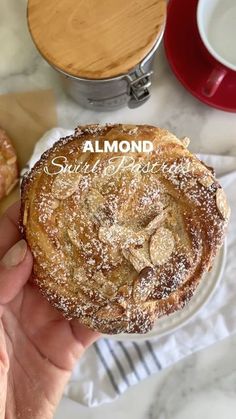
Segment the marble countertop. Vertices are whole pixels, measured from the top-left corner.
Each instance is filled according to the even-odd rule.
[[[131,110],[127,108],[109,113],[89,111],[81,108],[66,96],[61,87],[58,76],[38,54],[28,34],[26,22],[26,0],[0,0],[0,41],[1,49],[0,72],[0,94],[11,92],[49,88],[53,88],[57,98],[59,123],[62,127],[69,128],[75,127],[78,123],[116,122],[157,124],[171,130],[179,136],[187,136],[191,138],[191,150],[195,152],[236,155],[236,115],[227,113],[210,108],[196,100],[180,85],[171,72],[162,48],[158,51],[155,62],[155,73],[151,99],[140,108]],[[235,418],[236,410],[236,337],[232,337],[224,341],[189,357],[176,365],[148,379],[130,390],[113,403],[90,409],[81,406],[64,398],[55,416],[56,419],[62,419],[66,417],[88,419],[108,417],[112,414],[113,419],[147,418],[154,419],[231,419]]]

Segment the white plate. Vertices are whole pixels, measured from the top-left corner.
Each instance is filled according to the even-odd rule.
[[[193,297],[190,302],[185,308],[170,315],[158,319],[152,330],[145,334],[128,334],[110,335],[105,337],[113,340],[126,341],[136,341],[147,340],[147,339],[160,337],[170,333],[181,327],[191,320],[199,311],[207,303],[218,286],[222,278],[226,260],[226,242],[219,252],[215,260],[212,270],[204,275],[204,279],[200,283]]]

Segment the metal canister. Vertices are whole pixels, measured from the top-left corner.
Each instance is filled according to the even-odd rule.
[[[111,5],[111,1],[103,0],[98,1],[94,0],[90,1],[93,12],[99,14],[102,7],[103,13],[100,17],[107,29],[107,38],[100,27],[98,33],[102,34],[101,53],[99,57],[96,48],[96,39],[93,43],[93,48],[89,47],[91,40],[85,28],[85,36],[88,40],[88,58],[86,54],[86,44],[83,40],[83,31],[80,27],[75,34],[78,38],[78,46],[83,52],[85,58],[88,62],[88,71],[84,68],[82,59],[73,55],[73,48],[68,48],[70,55],[70,60],[61,58],[60,54],[56,48],[55,35],[56,31],[53,31],[53,37],[41,32],[44,28],[43,20],[49,24],[49,31],[59,17],[60,7],[56,11],[58,2],[54,0],[49,1],[45,0],[28,0],[28,19],[31,35],[39,51],[53,68],[59,72],[66,92],[77,102],[87,108],[97,110],[113,110],[127,105],[131,108],[137,107],[146,101],[150,96],[151,78],[153,71],[153,57],[162,39],[165,23],[166,6],[164,0],[157,0],[153,1],[147,0],[129,1],[134,4],[126,7],[127,0],[116,0],[116,6],[104,13],[106,3]],[[122,60],[122,52],[113,51],[109,37],[109,29],[114,38],[114,26],[110,27],[107,19],[110,13],[117,27],[117,35],[122,30],[126,31],[129,23],[125,14],[132,10],[137,17],[131,19],[133,24],[136,20],[140,27],[140,32],[137,32],[137,28],[129,28],[133,47],[127,47],[127,39],[124,35],[120,46],[119,42],[114,41],[114,48],[120,49],[124,41],[124,52],[127,48],[128,62],[115,62],[116,55]],[[84,22],[81,17],[86,15],[84,1],[76,0],[76,13],[71,15],[68,11],[68,20],[73,21]],[[69,41],[63,41],[63,35],[66,40],[69,35],[59,33],[58,49],[63,45],[70,46]],[[149,19],[150,28],[146,29],[144,24],[140,21],[143,12]],[[111,70],[109,70],[109,54],[105,57],[102,51],[106,51],[106,46],[111,55]],[[140,42],[144,41],[144,46],[135,46],[135,38]],[[91,30],[91,36],[96,37],[96,30]],[[73,71],[70,67],[70,61],[73,61]],[[48,4],[54,3],[55,8],[51,8]],[[154,16],[158,20],[155,27]],[[72,6],[75,0],[69,0]],[[66,11],[61,7],[61,13]],[[126,17],[122,21],[122,14]],[[72,31],[70,26],[68,32]],[[150,42],[147,36],[152,40]],[[100,66],[99,59],[102,63]],[[78,7],[79,2],[81,7]]]
[[[120,76],[107,79],[102,79],[98,80],[79,78],[65,73],[58,69],[55,69],[60,72],[63,85],[70,96],[77,102],[86,108],[103,111],[120,108],[127,104],[131,109],[139,106],[148,100],[150,96],[151,78],[153,71],[153,63],[154,55],[162,39],[162,34],[158,39],[154,47],[141,63],[128,73]]]

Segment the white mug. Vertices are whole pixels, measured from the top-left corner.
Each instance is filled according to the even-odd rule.
[[[213,61],[213,67],[212,72],[207,80],[203,89],[203,93],[207,96],[213,96],[222,82],[228,71],[236,71],[236,0],[199,0],[197,10],[197,23],[200,36],[203,43],[210,55],[216,62]]]

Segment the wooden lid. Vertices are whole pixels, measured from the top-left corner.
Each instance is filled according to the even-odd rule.
[[[32,37],[39,51],[49,63],[66,73],[82,78],[95,79],[100,79],[113,77],[127,73],[139,63],[150,52],[161,32],[165,20],[166,10],[166,0],[49,0],[28,0],[28,22]]]

